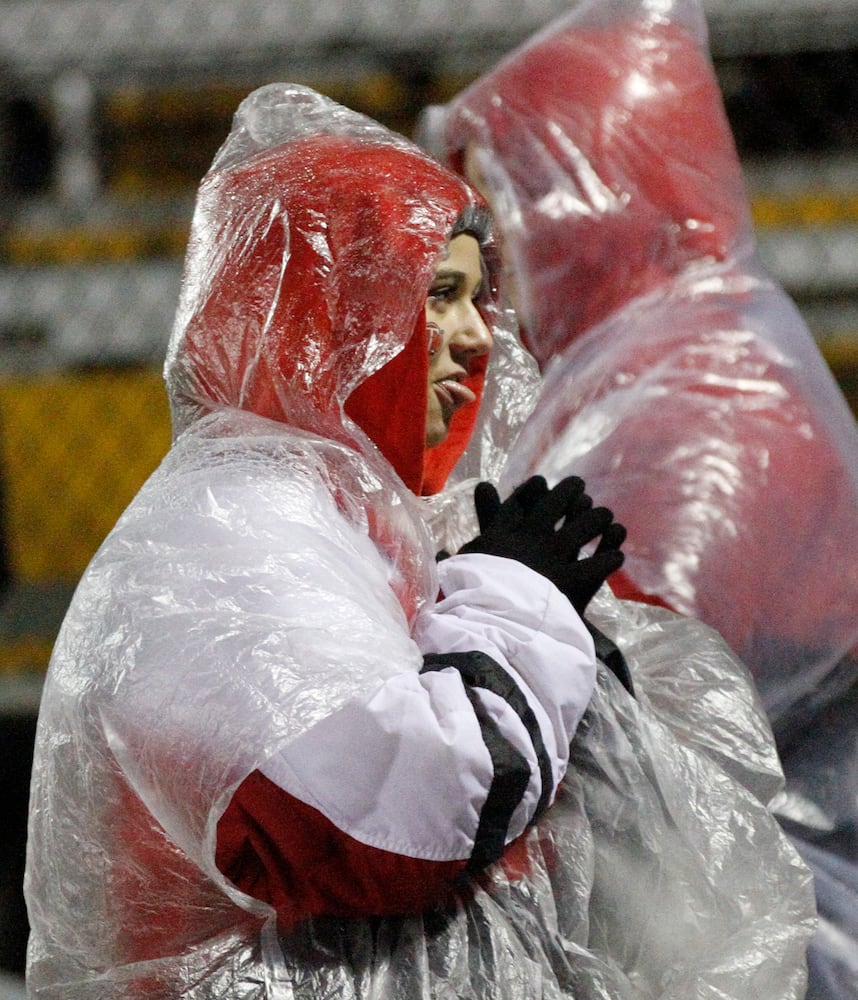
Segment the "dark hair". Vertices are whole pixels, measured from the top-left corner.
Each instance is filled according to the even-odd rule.
[[[492,242],[492,222],[490,213],[487,207],[478,205],[468,205],[460,214],[452,228],[450,238],[466,233],[472,235],[483,248]]]
[[[450,241],[458,235],[467,234],[473,236],[479,244],[481,261],[485,282],[485,290],[493,298],[498,295],[501,263],[493,232],[493,219],[490,211],[485,205],[467,205],[459,215],[451,230]]]

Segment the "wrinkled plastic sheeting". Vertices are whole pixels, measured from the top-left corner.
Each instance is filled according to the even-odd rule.
[[[513,870],[492,869],[491,878],[454,912],[367,923],[319,921],[306,925],[283,942],[289,976],[300,998],[331,995],[344,998],[461,996],[481,1000],[516,1000],[531,996],[596,1000],[801,999],[805,989],[804,952],[815,922],[810,876],[762,802],[716,764],[726,749],[718,746],[726,730],[671,733],[668,721],[680,712],[665,708],[661,720],[650,704],[667,705],[679,689],[668,684],[667,658],[679,674],[686,646],[671,633],[675,624],[659,612],[639,650],[631,637],[624,643],[645,698],[635,702],[606,670],[600,673],[597,691],[574,742],[570,766],[555,805],[528,836],[526,853]],[[780,783],[777,765],[765,743],[766,721],[758,716],[747,742],[737,731],[759,710],[751,693],[738,709],[730,752],[755,746],[757,766],[744,774],[750,785],[766,792]],[[686,693],[706,694],[718,671],[711,661],[708,671],[694,671]],[[600,615],[607,628],[621,620],[624,608],[613,606]],[[652,653],[664,629],[663,656]],[[698,650],[698,635],[689,635],[688,647]],[[646,612],[636,613],[635,632]],[[700,706],[703,723],[712,719]]]
[[[608,588],[604,586],[589,605],[586,616],[619,645],[635,679],[636,695],[680,743],[705,756],[742,785],[762,803],[769,803],[782,791],[784,779],[769,723],[749,672],[718,633],[702,623],[679,616],[667,609],[615,599]]]
[[[182,436],[94,559],[60,635],[40,720],[43,754],[34,773],[32,847],[42,864],[29,870],[31,989],[44,1000],[133,1000],[153,996],[269,998],[435,998],[442,995],[499,1000],[527,997],[630,1000],[801,1000],[805,979],[804,951],[815,921],[810,877],[767,807],[782,781],[765,719],[733,656],[710,630],[666,611],[617,601],[604,589],[593,601],[593,618],[623,649],[634,671],[637,701],[605,670],[573,746],[571,763],[556,802],[506,862],[490,869],[456,910],[403,919],[314,921],[279,941],[271,911],[230,888],[213,864],[213,825],[237,779],[293,734],[410,662],[419,670],[377,552],[325,498],[332,481],[347,495],[390,504],[395,501],[350,451],[246,414],[216,413]],[[289,617],[273,633],[267,602],[300,579]],[[401,510],[419,543],[419,504]],[[352,672],[332,671],[341,649],[348,647]],[[321,582],[335,599],[319,602],[308,581]],[[164,566],[184,566],[164,591]],[[123,964],[120,956],[143,953],[160,957]],[[346,575],[338,549],[352,552]],[[162,932],[172,949],[159,951]],[[229,527],[237,515],[244,533]]]
[[[245,996],[235,984],[256,981],[248,996],[263,996],[259,904],[240,902],[213,864],[214,825],[238,782],[285,743],[350,699],[376,689],[390,674],[422,666],[394,586],[434,594],[438,585],[417,499],[398,488],[389,470],[378,476],[353,449],[238,411],[225,409],[199,421],[179,438],[95,556],[78,587],[56,643],[40,712],[33,776],[26,889],[31,928],[28,974],[35,995],[57,998],[195,996],[191,983],[201,981],[197,996]],[[367,510],[385,510],[399,547],[384,561],[366,530]]]
[[[603,588],[591,607],[593,620],[620,644],[634,672],[638,700],[631,699],[607,670],[600,673],[597,692],[573,744],[570,766],[556,803],[528,837],[526,860],[518,859],[518,872],[493,869],[490,882],[456,912],[358,925],[332,921],[310,923],[284,942],[287,964],[294,976],[308,976],[297,996],[333,995],[351,998],[460,996],[483,1000],[515,1000],[524,996],[591,998],[595,1000],[699,1000],[707,999],[804,997],[804,950],[814,926],[814,901],[808,873],[764,805],[784,784],[768,725],[746,671],[712,630],[661,609],[619,602]]]
[[[778,737],[786,743],[824,705],[836,699],[858,676],[858,658],[848,656],[858,632],[858,528],[858,434],[842,400],[786,297],[764,277],[743,280],[741,309],[732,298],[733,279],[690,276],[655,299],[631,305],[581,339],[549,369],[535,414],[517,441],[504,475],[508,486],[539,470],[552,482],[573,471],[584,478],[592,495],[610,506],[629,532],[626,568],[642,589],[666,596],[673,606],[718,628],[751,669]],[[645,341],[658,361],[630,363],[633,339]],[[793,331],[797,340],[788,353],[772,339],[774,329],[780,338]],[[854,469],[843,460],[855,451]]]

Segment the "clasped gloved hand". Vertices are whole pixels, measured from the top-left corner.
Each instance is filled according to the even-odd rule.
[[[581,478],[573,476],[567,477],[550,490],[543,476],[534,476],[519,486],[503,503],[494,485],[480,481],[475,490],[475,505],[481,534],[460,548],[461,553],[483,553],[517,560],[544,576],[557,586],[581,615],[606,578],[623,564],[624,556],[620,548],[626,536],[625,527],[613,521],[613,513],[605,507],[594,507]],[[599,538],[599,542],[592,555],[580,558],[581,548]]]

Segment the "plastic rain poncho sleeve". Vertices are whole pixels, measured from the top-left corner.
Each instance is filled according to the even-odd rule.
[[[484,404],[458,410],[443,446],[424,448],[428,343],[423,308],[433,269],[455,222],[475,199],[466,187],[403,140],[305,88],[275,84],[249,96],[199,192],[166,375],[175,433],[170,452],[118,522],[83,576],[57,640],[44,691],[34,763],[26,888],[31,927],[27,983],[31,996],[69,1000],[157,997],[676,997],[801,995],[803,945],[811,924],[806,870],[770,816],[766,803],[782,781],[765,720],[725,646],[676,616],[599,597],[601,619],[646,684],[636,702],[605,671],[596,677],[588,632],[550,584],[518,564],[485,556],[453,556],[437,567],[434,554],[474,520],[468,476],[496,475],[510,438],[532,402],[533,373],[490,296],[483,306],[496,340],[491,359],[469,369],[467,383]],[[482,821],[494,785],[515,774],[516,796],[503,795],[488,839]],[[694,722],[681,708],[691,689],[703,712]],[[482,673],[463,668],[461,656],[478,658]]]
[[[575,472],[628,529],[624,570],[639,589],[716,628],[750,668],[785,755],[790,793],[779,805],[805,841],[838,850],[836,887],[819,899],[822,913],[857,912],[854,830],[858,767],[855,714],[842,709],[853,701],[858,663],[858,433],[853,417],[796,307],[759,263],[740,166],[709,54],[703,10],[697,0],[624,0],[608,5],[584,0],[508,56],[448,105],[428,110],[423,125],[425,143],[462,171],[467,166],[494,207],[526,339],[545,377],[540,399],[513,450],[505,475],[509,488],[536,471],[553,481]],[[833,955],[836,998],[858,995],[858,944],[853,921],[838,920],[817,943]],[[835,884],[820,870],[819,887]]]

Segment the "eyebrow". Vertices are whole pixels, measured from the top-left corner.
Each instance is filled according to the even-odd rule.
[[[444,280],[448,281],[453,280],[462,286],[466,283],[468,276],[464,271],[457,269],[449,268],[445,268],[436,271],[434,276],[433,283],[440,280]],[[480,278],[473,289],[472,294],[481,291],[487,280],[487,274],[481,265],[481,273]]]

